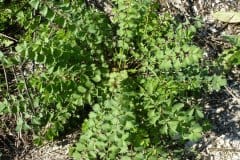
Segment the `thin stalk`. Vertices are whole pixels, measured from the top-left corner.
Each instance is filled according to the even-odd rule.
[[[6,85],[7,93],[9,93],[9,88],[7,75],[5,66],[4,65],[3,63],[2,65],[4,74]]]
[[[31,104],[32,110],[34,113],[34,105],[32,97],[31,97],[29,89],[27,85],[27,81],[22,70],[22,66],[20,66],[20,72],[23,78],[24,82],[24,86],[26,91]]]
[[[0,37],[1,36],[5,38],[9,39],[15,42],[18,42],[18,40],[14,38],[9,36],[2,33],[0,33]]]

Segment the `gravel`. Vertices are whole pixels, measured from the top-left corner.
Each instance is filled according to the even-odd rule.
[[[205,115],[210,121],[212,125],[212,130],[204,135],[203,139],[196,145],[199,149],[201,151],[202,159],[219,160],[240,160],[240,103],[234,99],[239,96],[239,92],[240,82],[238,84],[234,86],[230,85],[220,94],[216,94],[214,98],[213,96],[209,99],[213,98],[215,100],[210,100],[208,104],[205,105]]]

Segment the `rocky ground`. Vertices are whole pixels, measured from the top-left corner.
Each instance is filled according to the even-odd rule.
[[[211,95],[204,100],[205,102],[204,110],[206,118],[209,119],[212,125],[212,130],[205,134],[201,141],[197,143],[190,145],[197,148],[201,152],[200,159],[207,160],[240,160],[240,80],[239,78],[240,72],[236,69],[232,74],[228,76],[228,86],[223,89],[220,93],[216,93]],[[202,0],[190,1],[181,1],[175,0],[171,5],[184,13],[189,17],[194,16],[200,16],[203,18],[205,25],[199,35],[200,38],[198,40],[199,44],[203,47],[205,51],[207,56],[211,57],[217,55],[224,49],[230,47],[222,41],[222,35],[229,34],[240,35],[240,24],[232,24],[222,23],[217,21],[213,19],[212,14],[217,11],[239,11],[240,7],[240,1],[236,0],[212,0],[206,1]]]
[[[206,118],[209,119],[212,125],[212,130],[205,134],[202,140],[197,144],[195,144],[198,149],[201,153],[202,159],[207,160],[240,160],[240,91],[240,81],[235,78],[235,81],[230,83],[222,92],[212,96],[207,99],[209,99],[205,105],[204,109]]]
[[[202,154],[198,156],[204,160],[240,160],[240,72],[237,68],[232,74],[228,76],[228,85],[219,93],[215,93],[206,97],[204,101],[205,105],[204,106],[205,117],[212,123],[212,130],[206,133],[198,143],[190,143],[186,144],[186,147],[194,147]],[[199,32],[197,40],[200,47],[204,48],[206,55],[210,57],[218,55],[224,49],[229,47],[222,39],[222,34],[231,34],[240,35],[240,24],[229,24],[218,22],[212,18],[212,12],[219,11],[240,10],[240,0],[176,0],[168,1],[160,0],[161,4],[165,9],[176,15],[180,15],[186,18],[190,18],[194,16],[199,16],[203,18],[205,26]],[[20,156],[15,156],[15,159],[36,160],[69,160],[70,158],[68,155],[69,148],[76,140],[78,136],[78,133],[73,133],[68,135],[61,140],[50,143],[40,148],[33,148],[25,152],[23,148],[20,153],[25,153]],[[110,12],[111,8],[107,3],[103,3],[99,6]],[[0,144],[7,140],[11,141],[11,137],[0,137]],[[13,155],[17,155],[16,150]],[[11,150],[15,150],[13,146]],[[197,159],[195,156],[193,159]]]

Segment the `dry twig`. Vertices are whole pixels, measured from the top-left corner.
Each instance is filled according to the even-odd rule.
[[[239,97],[235,91],[234,91],[229,87],[225,87],[226,91],[232,96],[233,100],[234,101],[236,101],[240,106],[240,95]]]
[[[1,36],[5,38],[9,39],[15,42],[18,42],[18,40],[14,38],[9,36],[2,33],[0,33],[0,37]]]

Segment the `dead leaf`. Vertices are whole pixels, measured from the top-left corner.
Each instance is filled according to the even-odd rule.
[[[240,23],[240,12],[228,11],[229,12],[225,11],[220,11],[213,14],[213,16],[214,18],[220,21],[230,23]]]

